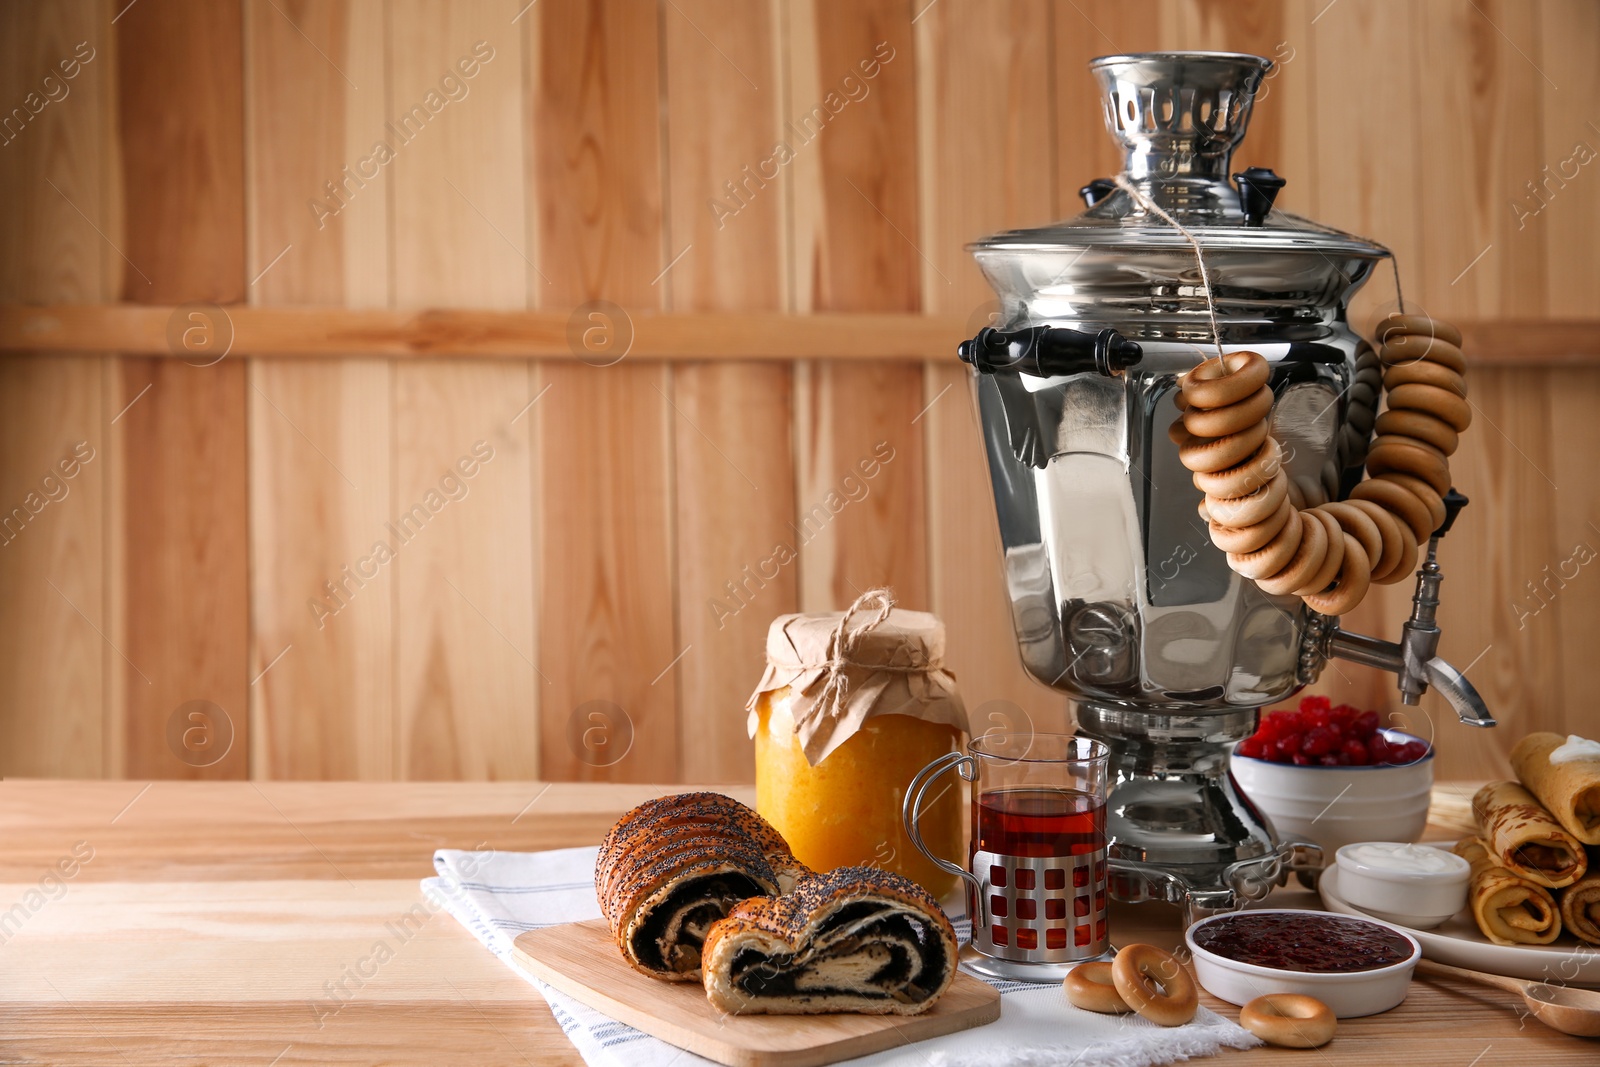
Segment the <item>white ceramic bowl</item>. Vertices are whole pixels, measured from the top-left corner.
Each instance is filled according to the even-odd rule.
[[[1192,924],[1185,935],[1198,981],[1206,991],[1227,1002],[1240,1006],[1260,996],[1277,993],[1304,994],[1322,1001],[1341,1019],[1375,1014],[1392,1009],[1405,999],[1416,963],[1422,957],[1419,943],[1403,931],[1389,924],[1357,919],[1393,931],[1410,944],[1411,953],[1407,960],[1378,969],[1340,973],[1320,973],[1283,970],[1238,962],[1196,945],[1195,933],[1208,923],[1236,915],[1284,914],[1349,920],[1354,917],[1327,912],[1283,909],[1265,909],[1216,915]]]
[[[1322,846],[1327,857],[1346,844],[1373,841],[1414,842],[1423,834],[1434,777],[1431,745],[1428,754],[1414,763],[1400,765],[1331,767],[1284,764],[1233,754],[1229,765],[1236,784],[1271,822],[1279,836],[1311,840]],[[1421,740],[1399,730],[1381,730],[1385,738],[1400,741]]]
[[[1336,854],[1341,895],[1351,904],[1383,920],[1416,929],[1430,929],[1439,925],[1462,909],[1466,904],[1471,867],[1465,859],[1442,849],[1412,845],[1406,847],[1425,849],[1440,861],[1445,870],[1405,870],[1363,862],[1358,853],[1364,844],[1394,844],[1390,842],[1364,842],[1340,847]]]

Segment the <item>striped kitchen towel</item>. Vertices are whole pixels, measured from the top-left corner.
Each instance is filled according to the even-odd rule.
[[[531,853],[437,851],[433,860],[439,876],[423,880],[423,892],[471,931],[485,946],[532,983],[548,1003],[555,1019],[590,1067],[698,1067],[711,1063],[605,1016],[523,972],[513,961],[512,944],[526,930],[601,917],[594,891],[593,872],[597,848],[587,847]],[[1192,1024],[1164,1029],[1135,1016],[1101,1016],[1068,1005],[1058,984],[994,983],[1002,995],[1002,1018],[995,1023],[851,1061],[873,1067],[1030,1067],[1047,1064],[1103,1065],[1107,1067],[1144,1067],[1212,1054],[1224,1048],[1249,1048],[1261,1043],[1237,1025],[1202,1007]],[[955,916],[956,935],[965,941],[969,924]]]

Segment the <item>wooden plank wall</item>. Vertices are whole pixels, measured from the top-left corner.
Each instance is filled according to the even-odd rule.
[[[5,774],[98,776],[120,772],[118,755],[107,741],[112,702],[107,675],[126,666],[103,636],[111,626],[107,571],[110,419],[114,416],[110,362],[94,355],[61,359],[22,355],[0,360],[0,496],[8,519],[19,504],[31,515],[25,525],[7,524],[0,536],[0,603],[6,616],[0,658],[0,765]],[[0,216],[0,298],[8,302],[105,301],[115,298],[124,262],[98,232],[117,229],[114,154],[115,71],[108,16],[94,3],[0,6],[0,99],[26,106],[26,93],[37,92],[39,113],[25,125],[5,127],[0,152],[0,197],[13,208]]]
[[[751,683],[751,663],[761,663],[769,619],[798,609],[797,565],[768,564],[779,545],[793,545],[797,503],[793,437],[794,371],[790,366],[729,363],[682,363],[673,368],[673,440],[676,530],[676,615],[682,659],[678,664],[682,735],[680,775],[684,781],[747,782],[752,759],[743,708]],[[734,0],[683,0],[663,16],[669,163],[667,189],[669,258],[684,255],[665,277],[670,309],[678,311],[793,310],[786,253],[791,179],[787,172],[749,190],[749,202],[735,216],[719,218],[708,202],[746,166],[759,164],[783,135],[786,66],[780,47],[786,35],[781,5]]]
[[[395,775],[393,572],[347,579],[344,567],[358,567],[393,516],[392,372],[387,361],[348,358],[325,362],[255,360],[249,370],[251,574],[251,775],[260,778],[387,779]],[[331,201],[325,183],[344,183],[343,168],[367,156],[386,119],[385,24],[381,2],[288,5],[252,1],[244,7],[248,63],[246,138],[252,305],[295,304],[383,307],[389,303],[389,184],[355,178]]]
[[[743,707],[773,615],[839,607],[876,583],[947,619],[953,663],[982,729],[1020,719],[1064,725],[1067,702],[1024,678],[1013,647],[977,425],[956,364],[626,360],[630,315],[650,311],[911,311],[986,319],[990,294],[960,246],[983,233],[1076,213],[1079,186],[1118,167],[1085,63],[1096,54],[1167,48],[1251,50],[1278,60],[1239,163],[1272,165],[1290,179],[1283,206],[1384,241],[1397,251],[1408,302],[1445,316],[1592,318],[1600,301],[1600,188],[1578,147],[1596,148],[1600,11],[1584,0],[1075,0],[410,0],[66,1],[0,6],[0,109],[0,192],[0,301],[196,303],[202,340],[226,335],[226,304],[580,310],[573,362],[316,360],[8,356],[0,360],[0,507],[29,517],[0,544],[0,772],[15,775],[398,779],[523,778],[736,782],[752,777]],[[1407,720],[1438,736],[1443,774],[1490,776],[1525,728],[1581,729],[1599,674],[1600,600],[1580,559],[1600,548],[1600,366],[1476,372],[1475,422],[1456,469],[1473,505],[1445,548],[1445,655],[1471,672],[1509,728],[1486,734],[1453,729],[1432,697]],[[1340,663],[1318,687],[1341,698],[1397,709],[1385,677]],[[1392,636],[1410,593],[1398,585],[1368,599],[1350,625]],[[1385,277],[1362,298],[1368,316],[1394,301]],[[43,481],[82,441],[93,457]]]
[[[245,777],[248,770],[248,564],[245,366],[205,352],[180,359],[117,360],[113,401],[121,415],[112,435],[111,594],[116,604],[108,636],[127,660],[112,667],[112,752],[120,772],[136,777]],[[121,298],[132,303],[225,305],[244,301],[246,290],[241,9],[185,0],[126,10],[113,26],[120,174],[125,201]],[[184,329],[215,330],[210,312],[199,312]]]

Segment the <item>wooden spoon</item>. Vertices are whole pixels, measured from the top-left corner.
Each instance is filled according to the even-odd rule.
[[[1513,978],[1455,967],[1428,960],[1420,960],[1416,968],[1423,973],[1463,979],[1520,994],[1532,1015],[1551,1028],[1570,1035],[1585,1037],[1600,1037],[1600,991],[1575,988]]]

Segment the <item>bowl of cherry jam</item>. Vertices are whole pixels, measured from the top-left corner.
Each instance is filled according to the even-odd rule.
[[[1302,838],[1320,844],[1329,858],[1343,845],[1366,841],[1415,842],[1424,832],[1433,781],[1433,750],[1427,741],[1397,729],[1382,727],[1377,713],[1342,705],[1335,706],[1323,696],[1304,697],[1297,710],[1275,710],[1264,715],[1256,732],[1235,745],[1229,767],[1238,788],[1269,818],[1280,837]]]
[[[1321,1000],[1340,1018],[1364,1016],[1389,1010],[1404,1001],[1416,963],[1421,955],[1419,944],[1405,932],[1386,924],[1329,912],[1281,909],[1223,913],[1194,923],[1185,934],[1199,984],[1213,995],[1238,1006],[1269,993],[1304,994]]]

